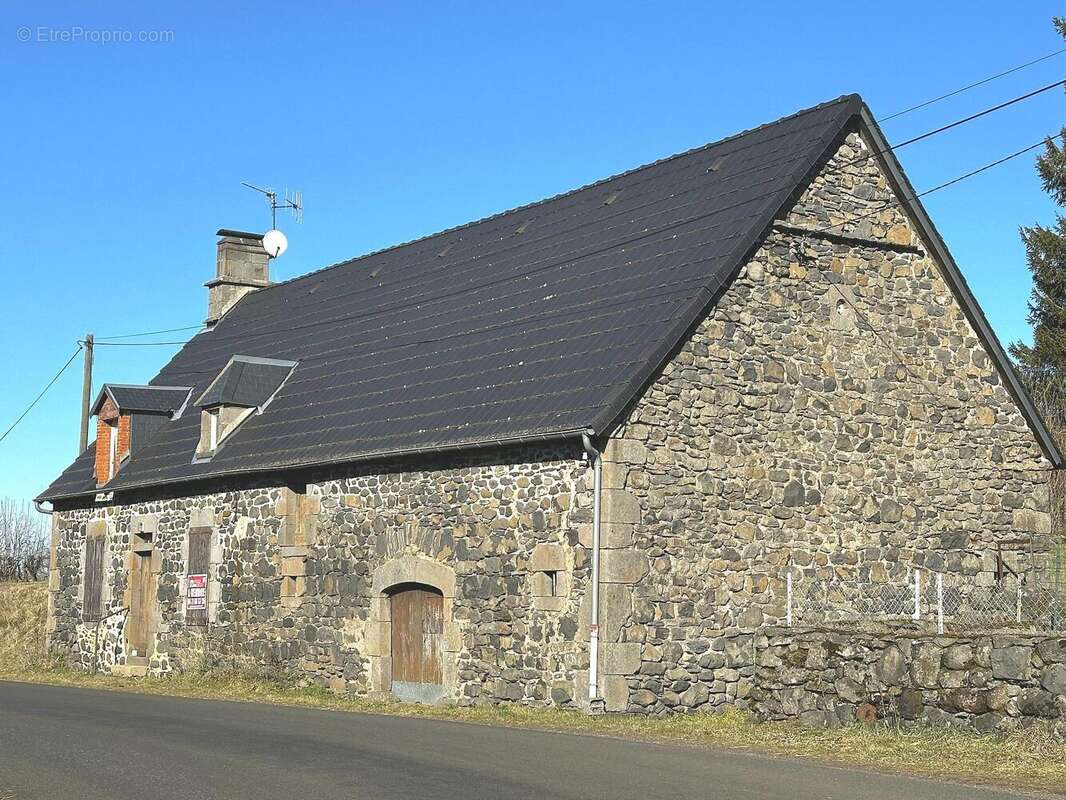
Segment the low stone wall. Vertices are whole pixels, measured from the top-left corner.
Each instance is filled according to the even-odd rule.
[[[1064,720],[1066,709],[1066,638],[1048,635],[1001,634],[939,635],[897,629],[840,627],[835,629],[767,628],[754,635],[754,679],[747,704],[760,718],[769,720],[796,719],[814,726],[836,726],[854,721],[884,719],[963,728],[986,732],[1022,726],[1038,719]]]

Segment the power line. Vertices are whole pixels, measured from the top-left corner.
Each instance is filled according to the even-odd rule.
[[[61,376],[82,350],[83,346],[79,343],[78,347],[65,364],[45,386],[37,396],[14,422],[0,437],[1,443],[12,431],[27,415]]]
[[[134,347],[164,346],[181,345],[187,344],[190,340],[163,341],[159,342],[117,342],[109,341],[103,342],[98,340],[94,341],[96,346]],[[129,338],[137,334],[130,334]],[[153,335],[146,333],[145,335]]]
[[[890,149],[895,150],[928,138],[982,117],[1053,89],[1066,84],[1065,80],[1061,79],[1052,83],[966,117],[893,145]]]
[[[868,153],[830,168],[825,172],[828,174],[929,138],[1023,101],[1065,84],[1065,80],[1059,80],[919,135],[877,151]],[[262,329],[242,335],[216,336],[211,340],[216,343],[253,336],[273,335],[382,314],[399,312],[415,306],[438,302],[452,296],[469,291],[468,287],[429,298],[387,308],[344,315],[330,319],[317,320],[294,326]],[[708,217],[742,204],[749,204],[776,194],[778,189],[744,199],[733,206],[692,216],[631,238],[622,244],[629,244]],[[503,277],[496,281],[478,284],[480,288],[524,277],[555,267],[572,256],[565,253],[564,261],[539,266],[522,274]],[[183,344],[190,340],[140,343],[105,342],[97,340],[101,346],[171,346]],[[125,338],[199,328],[201,324],[179,328],[125,335],[121,337],[99,337],[108,339]],[[732,180],[744,173],[768,167],[788,158],[764,162],[728,176]],[[361,291],[349,292],[345,297],[358,297]],[[980,172],[1003,161],[982,167]],[[574,257],[579,258],[595,255],[586,253]],[[966,179],[967,175],[955,180]]]
[[[878,119],[879,123],[888,121],[960,94],[977,87],[1042,62],[1066,52],[1066,47],[983,79],[977,81],[942,95],[932,98]]]
[[[96,337],[95,340],[98,344],[102,340],[110,340],[142,337],[196,329],[206,327],[202,324],[158,330],[119,335]]]

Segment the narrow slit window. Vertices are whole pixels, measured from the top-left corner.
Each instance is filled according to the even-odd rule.
[[[93,537],[86,540],[84,573],[83,580],[83,620],[88,621],[96,621],[100,619],[102,614],[102,598],[105,539],[101,537]]]
[[[545,572],[546,580],[547,595],[551,597],[559,597],[558,586],[558,572],[553,570]]]

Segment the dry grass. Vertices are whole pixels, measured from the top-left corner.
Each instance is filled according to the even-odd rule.
[[[46,585],[39,583],[0,583],[0,671],[23,670],[35,670],[48,666],[44,645],[46,606]]]
[[[445,706],[420,706],[346,698],[318,689],[296,688],[267,673],[217,670],[141,679],[94,676],[49,664],[40,647],[40,626],[43,620],[44,586],[0,586],[0,678],[143,693],[280,704],[343,712],[358,712],[439,718],[478,724],[503,725],[698,746],[724,747],[815,759],[846,766],[1040,790],[1066,795],[1066,744],[1056,740],[1048,728],[1039,726],[1007,735],[980,735],[959,731],[854,725],[834,730],[809,729],[790,723],[757,724],[739,710],[716,715],[702,714],[655,717],[610,715],[593,718],[579,712],[513,707],[460,708]]]

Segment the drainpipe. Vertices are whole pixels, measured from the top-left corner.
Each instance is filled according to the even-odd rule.
[[[47,510],[43,509],[41,505],[43,501],[39,500],[33,500],[33,504],[36,511],[42,514],[51,516],[54,511],[54,506],[52,510]]]
[[[588,683],[590,707],[599,698],[598,675],[599,604],[600,560],[602,459],[600,451],[594,446],[590,435],[595,432],[591,430],[582,433],[582,444],[594,467],[592,553],[591,600],[589,671]]]

